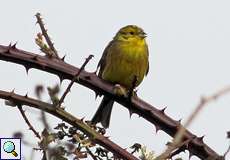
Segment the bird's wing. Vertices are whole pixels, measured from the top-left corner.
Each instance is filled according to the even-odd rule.
[[[147,77],[147,75],[149,71],[149,53],[148,46],[145,48],[147,48],[147,52],[148,64],[147,69],[145,74]]]
[[[115,41],[111,41],[104,50],[104,51],[100,60],[97,66],[97,70],[100,68],[98,76],[101,78],[102,76],[102,74],[106,65],[106,58],[108,54],[108,50],[112,45],[114,42]]]

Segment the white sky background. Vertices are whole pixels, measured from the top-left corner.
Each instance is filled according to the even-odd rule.
[[[119,29],[128,24],[135,24],[142,27],[148,35],[147,40],[150,52],[150,72],[139,88],[138,95],[145,100],[160,109],[167,106],[166,112],[171,118],[185,120],[197,104],[201,95],[209,95],[221,88],[230,84],[230,77],[229,72],[230,62],[230,2],[222,0],[217,1],[211,0],[168,0],[136,1],[132,0],[102,1],[78,1],[74,0],[64,1],[31,1],[27,0],[21,1],[1,1],[0,17],[1,23],[0,28],[0,44],[7,45],[11,42],[18,42],[19,48],[41,54],[33,41],[40,28],[35,24],[35,12],[41,12],[45,21],[49,33],[55,43],[60,55],[67,54],[66,61],[69,63],[79,67],[90,53],[96,56],[86,67],[86,71],[94,71],[102,53],[105,47]],[[112,139],[123,147],[127,147],[136,142],[146,145],[150,150],[154,150],[157,154],[164,150],[166,142],[171,138],[161,131],[155,134],[155,127],[135,114],[130,120],[128,111],[116,104],[113,110],[111,124],[107,133]],[[229,144],[226,138],[226,132],[230,130],[229,124],[230,118],[230,95],[226,95],[215,102],[208,104],[189,128],[193,133],[199,136],[205,135],[204,141],[217,152],[221,154],[225,152]],[[16,93],[23,94],[27,93],[34,98],[34,88],[36,84],[42,84],[46,86],[52,86],[60,81],[56,76],[32,69],[27,77],[24,67],[0,61],[0,72],[1,78],[0,89],[9,91],[15,88]],[[79,85],[75,85],[65,101],[66,110],[79,117],[92,118],[100,102],[100,97],[95,101],[93,92]],[[0,135],[8,137],[15,131],[23,131],[27,139],[36,144],[36,139],[23,120],[17,109],[6,107],[1,99],[0,124]],[[39,111],[28,109],[26,113],[31,121],[38,130],[42,131],[42,125],[38,123]],[[49,116],[54,126],[61,121]],[[23,153],[29,157],[31,151],[25,147]],[[68,81],[64,81],[62,85],[62,91],[67,87]],[[41,155],[38,151],[35,159],[40,159]],[[188,154],[179,154],[187,159]],[[44,100],[49,99],[44,95]]]

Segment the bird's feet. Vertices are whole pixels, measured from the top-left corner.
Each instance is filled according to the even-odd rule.
[[[115,84],[114,88],[113,89],[114,94],[119,95],[117,96],[122,96],[127,97],[127,92],[126,88],[122,86],[119,84]]]

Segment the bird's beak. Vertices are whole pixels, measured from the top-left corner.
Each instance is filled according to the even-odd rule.
[[[144,39],[145,38],[147,37],[147,34],[144,32],[140,34],[140,37]]]

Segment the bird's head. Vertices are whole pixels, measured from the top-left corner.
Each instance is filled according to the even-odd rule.
[[[128,41],[130,42],[135,41],[140,41],[141,39],[141,41],[145,39],[146,35],[146,33],[139,27],[135,25],[128,25],[120,29],[117,33],[114,38],[115,40]]]

